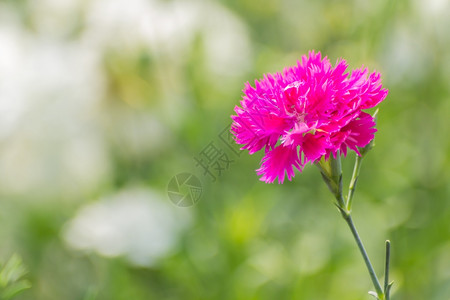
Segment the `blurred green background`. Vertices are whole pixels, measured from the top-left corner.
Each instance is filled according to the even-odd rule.
[[[311,49],[319,50],[333,62],[344,57],[352,68],[363,66],[382,72],[383,84],[390,92],[379,113],[375,149],[365,158],[354,202],[354,218],[378,273],[383,272],[385,238],[392,241],[392,278],[394,282],[392,300],[450,299],[450,3],[444,0],[417,1],[327,1],[99,0],[1,0],[0,9],[0,261],[6,261],[15,253],[22,257],[31,287],[16,299],[319,299],[370,299],[371,282],[350,233],[332,203],[332,198],[315,167],[309,166],[291,182],[267,185],[259,181],[255,172],[262,154],[235,153],[222,138],[245,83],[293,64]],[[194,206],[185,208],[172,204],[166,191],[172,176],[183,172],[193,173],[201,182],[202,196]],[[230,159],[220,172],[211,166],[215,179],[196,162],[212,144]],[[354,159],[351,153],[343,164],[348,181]]]

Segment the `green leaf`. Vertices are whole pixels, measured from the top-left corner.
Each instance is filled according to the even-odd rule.
[[[27,274],[27,270],[23,265],[21,257],[17,254],[13,254],[11,258],[0,268],[0,296],[2,300],[6,300],[11,299],[23,291],[31,287],[31,283],[27,280],[22,278]]]
[[[31,283],[27,280],[21,280],[6,287],[1,294],[1,299],[4,300],[11,299],[21,292],[27,289],[31,288]]]

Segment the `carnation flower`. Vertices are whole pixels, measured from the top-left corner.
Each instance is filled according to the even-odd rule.
[[[376,131],[374,117],[361,110],[373,108],[386,98],[388,91],[382,88],[380,73],[374,72],[369,75],[367,68],[355,69],[349,75],[346,60],[340,59],[333,68],[327,56],[322,59],[320,52],[311,51],[308,56],[303,56],[296,66],[286,68],[282,73],[266,74],[263,79],[255,81],[255,88],[247,81],[240,105],[235,107],[236,115],[232,115],[233,123],[231,129],[237,143],[243,145],[242,149],[246,149],[252,154],[264,148],[265,154],[256,173],[261,176],[260,180],[271,183],[277,178],[279,183],[283,183],[286,174],[290,181],[294,175],[294,167],[301,171],[308,162],[315,163],[323,157],[328,160],[332,155],[335,159],[339,151],[346,156],[348,148],[360,155],[357,147],[365,147],[373,138]]]

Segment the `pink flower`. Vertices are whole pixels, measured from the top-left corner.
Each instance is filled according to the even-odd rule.
[[[323,60],[319,51],[316,55],[313,50],[294,66],[286,68],[282,73],[266,74],[263,79],[255,81],[255,88],[247,82],[240,105],[235,107],[236,115],[232,116],[233,122],[232,129],[236,142],[240,144],[252,154],[264,148],[266,153],[257,172],[266,183],[272,183],[277,177],[279,183],[283,183],[286,174],[290,181],[294,175],[294,167],[301,171],[306,163],[319,161],[323,155],[327,159],[331,156],[336,157],[338,150],[346,156],[348,148],[359,154],[358,147],[365,147],[373,138],[376,131],[373,117],[362,110],[374,107],[384,100],[388,91],[382,88],[380,74],[375,72],[369,75],[366,68],[353,70],[351,74],[346,73],[347,65],[345,60],[338,60],[334,68],[326,56]]]

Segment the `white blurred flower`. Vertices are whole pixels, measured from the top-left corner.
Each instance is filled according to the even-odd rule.
[[[187,115],[189,102],[186,98],[186,90],[190,88],[183,77],[185,65],[190,56],[195,38],[201,35],[205,50],[205,59],[211,72],[224,76],[232,76],[244,70],[250,60],[250,43],[244,23],[225,7],[212,1],[100,0],[81,1],[77,0],[45,0],[38,4],[31,2],[23,5],[30,11],[30,23],[35,31],[30,30],[23,25],[17,7],[7,3],[0,3],[0,143],[0,187],[4,192],[30,195],[37,191],[47,193],[73,193],[75,197],[109,180],[111,165],[109,132],[126,145],[127,155],[152,155],[165,148],[171,139],[166,125],[172,122],[181,126],[183,117]],[[159,114],[152,115],[147,111],[131,112],[119,111],[115,118],[112,106],[105,105],[105,99],[110,99],[108,75],[105,71],[105,60],[115,49],[126,57],[137,49],[148,50],[152,61],[152,76],[158,82],[151,82],[161,92],[151,100]]]
[[[7,192],[27,193],[38,190],[55,191],[63,187],[74,187],[82,190],[99,184],[109,172],[109,162],[98,121],[99,104],[104,92],[101,71],[98,64],[99,56],[93,50],[76,43],[63,43],[42,37],[34,36],[16,24],[8,23],[10,26],[0,27],[0,113],[0,140],[2,144],[0,155],[0,186]],[[66,158],[75,159],[71,163],[67,163]],[[83,151],[83,156],[77,155]]]
[[[135,188],[122,191],[114,195],[83,207],[72,220],[68,222],[63,232],[63,237],[69,246],[75,249],[86,251],[95,251],[101,255],[109,257],[120,256],[125,256],[131,263],[142,266],[151,266],[159,259],[170,253],[174,248],[181,233],[190,223],[189,211],[178,208],[163,200],[161,196],[147,189],[139,189]]]
[[[220,4],[209,1],[173,1],[169,2],[140,0],[97,0],[92,2],[87,14],[85,36],[86,40],[101,47],[118,47],[122,49],[146,44],[156,57],[162,56],[170,57],[172,63],[176,64],[187,59],[191,50],[191,44],[198,34],[202,34],[205,45],[206,59],[211,71],[224,75],[231,74],[238,74],[248,68],[251,54],[249,35],[243,22],[230,11]]]

